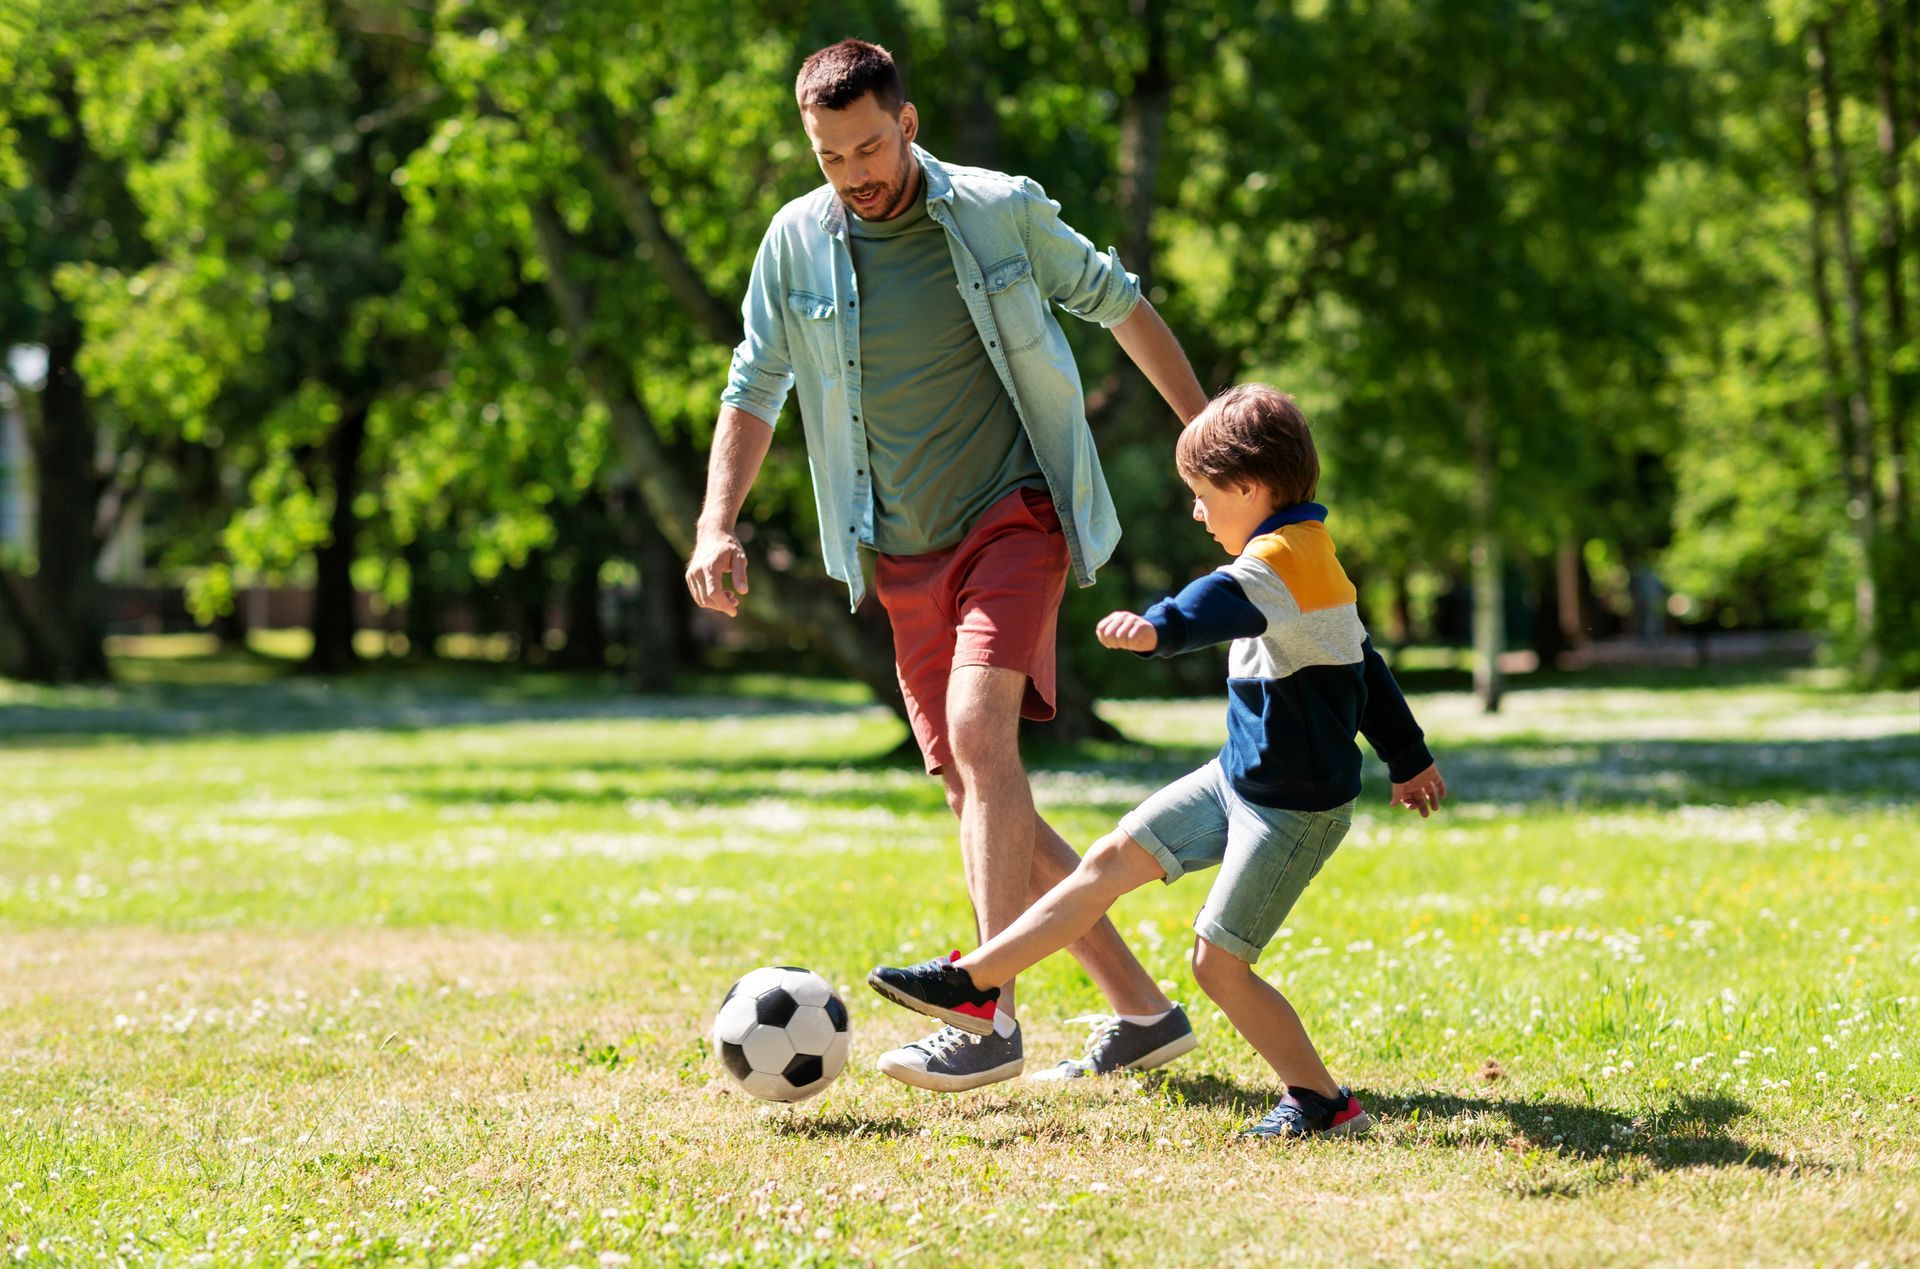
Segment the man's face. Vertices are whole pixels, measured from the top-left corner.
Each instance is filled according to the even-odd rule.
[[[840,111],[814,106],[802,107],[803,125],[824,175],[853,213],[866,220],[888,220],[904,211],[913,190],[913,163],[910,145],[917,133],[917,114],[912,103],[904,103],[897,119],[869,93]]]

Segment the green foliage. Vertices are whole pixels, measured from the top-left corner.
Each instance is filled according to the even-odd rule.
[[[1807,71],[1799,43],[1819,5],[1493,0],[1349,4],[865,3],[820,16],[763,4],[465,0],[436,7],[201,0],[88,24],[84,5],[13,0],[0,11],[0,181],[8,338],[33,337],[19,314],[70,304],[84,322],[86,381],[126,426],[117,445],[159,451],[148,482],[208,556],[201,612],[217,612],[239,579],[296,574],[330,537],[332,501],[352,497],[364,574],[404,601],[407,551],[428,537],[482,581],[562,543],[571,508],[625,484],[589,361],[611,354],[685,488],[697,490],[738,297],[767,219],[819,181],[792,109],[791,74],[806,51],[853,30],[893,45],[935,153],[1035,175],[1097,244],[1124,243],[1209,387],[1264,376],[1296,392],[1316,422],[1344,557],[1382,602],[1438,593],[1464,568],[1478,493],[1493,491],[1494,529],[1521,562],[1589,542],[1638,569],[1657,561],[1702,614],[1754,623],[1811,622],[1845,639],[1859,570],[1823,406],[1837,385],[1819,360],[1795,140]],[[1096,421],[1128,537],[1099,588],[1068,599],[1069,636],[1109,606],[1140,603],[1214,562],[1171,469],[1164,412],[1112,388],[1113,343],[1070,322],[1087,384],[1118,405]],[[758,533],[802,574],[817,569],[810,487],[798,429],[784,425],[747,509]],[[75,127],[103,158],[99,215],[49,238],[35,155]],[[1834,22],[1847,144],[1859,173],[1873,169],[1868,6]],[[327,457],[346,420],[366,418],[356,488],[337,492]],[[1912,606],[1893,550],[1881,553],[1889,619]],[[553,278],[534,227],[549,208],[563,237]],[[1131,667],[1166,687],[1199,669]],[[1874,244],[1860,179],[1857,248]],[[1129,204],[1129,169],[1148,177],[1143,203]],[[585,304],[577,328],[555,295]]]

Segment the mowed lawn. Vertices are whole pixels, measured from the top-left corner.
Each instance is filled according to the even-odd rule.
[[[645,699],[581,681],[450,676],[311,683],[217,663],[127,663],[124,687],[58,692],[0,683],[0,1239],[25,1263],[822,1264],[1425,1262],[1897,1263],[1920,1256],[1920,696],[1846,693],[1805,675],[1515,691],[1492,720],[1459,694],[1414,697],[1455,795],[1436,820],[1387,813],[1384,773],[1373,761],[1357,825],[1262,963],[1381,1122],[1366,1141],[1251,1147],[1231,1135],[1276,1094],[1269,1074],[1194,987],[1186,960],[1205,878],[1130,895],[1114,918],[1147,965],[1192,1012],[1202,1046],[1161,1074],[1053,1088],[1021,1080],[954,1097],[911,1091],[874,1071],[876,1055],[927,1030],[861,985],[867,968],[970,942],[954,829],[935,783],[895,755],[902,727],[849,690],[765,679],[728,694]],[[855,1035],[849,1070],[825,1095],[792,1110],[755,1102],[731,1087],[703,1034],[729,982],[766,962],[807,965],[843,987]],[[1205,759],[1223,727],[1218,700],[1108,705],[1138,746],[1035,752],[1037,797],[1068,838],[1084,847],[1158,784]],[[1030,1071],[1077,1052],[1099,1000],[1072,962],[1058,957],[1021,980]]]

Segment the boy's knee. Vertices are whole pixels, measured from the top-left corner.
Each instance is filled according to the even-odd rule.
[[[1202,938],[1196,938],[1192,959],[1192,967],[1196,982],[1211,996],[1223,989],[1229,990],[1245,981],[1251,973],[1251,967],[1246,961]]]
[[[1089,849],[1080,866],[1096,874],[1104,874],[1112,872],[1125,861],[1127,850],[1139,849],[1126,834],[1116,830],[1098,839]]]
[[[1124,831],[1116,829],[1096,841],[1082,860],[1078,870],[1103,889],[1122,894],[1166,874],[1149,852]]]

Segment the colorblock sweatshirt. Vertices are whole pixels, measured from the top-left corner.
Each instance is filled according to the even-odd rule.
[[[1357,615],[1356,590],[1337,561],[1321,504],[1302,502],[1264,520],[1239,557],[1143,613],[1159,634],[1154,656],[1172,656],[1231,640],[1227,741],[1218,757],[1236,792],[1258,805],[1306,811],[1326,811],[1356,798],[1361,786],[1361,757],[1354,734],[1364,734],[1398,783],[1418,774],[1433,762],[1421,729]]]

